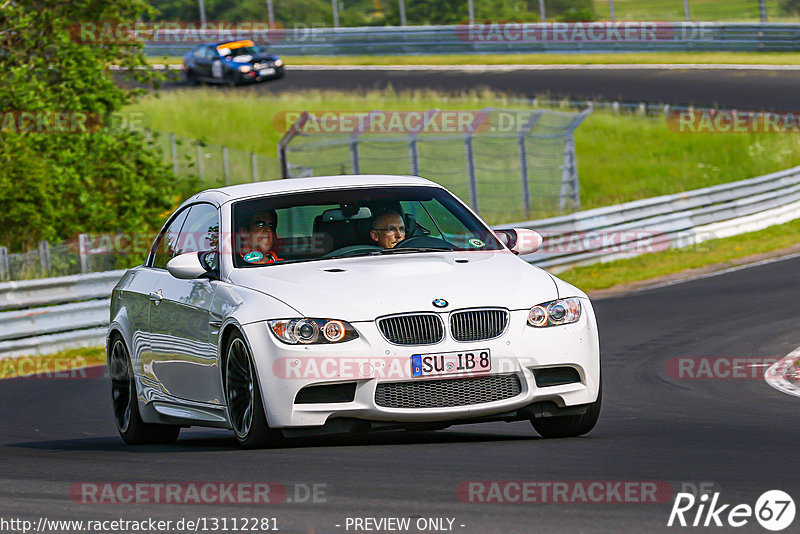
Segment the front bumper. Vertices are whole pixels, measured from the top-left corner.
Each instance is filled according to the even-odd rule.
[[[385,341],[374,322],[353,323],[360,338],[338,345],[291,346],[281,343],[269,331],[266,322],[251,323],[242,328],[255,360],[265,408],[270,426],[276,428],[320,427],[336,419],[407,424],[466,422],[514,412],[536,404],[550,402],[561,408],[588,404],[596,400],[600,381],[599,345],[595,318],[590,302],[582,298],[583,312],[579,321],[574,324],[547,328],[533,328],[526,325],[527,310],[511,311],[509,326],[501,337],[489,341],[457,342],[446,336],[442,342],[426,346],[398,346]],[[520,392],[509,398],[476,404],[429,408],[401,408],[381,406],[376,402],[376,390],[379,384],[393,382],[422,382],[428,379],[410,377],[410,361],[413,354],[474,351],[479,349],[490,349],[492,364],[490,375],[517,375],[520,383]],[[340,383],[356,383],[353,402],[295,404],[297,393],[305,386]],[[562,385],[538,387],[532,369],[558,367],[574,367],[581,381]],[[432,380],[475,378],[474,376],[431,377]]]

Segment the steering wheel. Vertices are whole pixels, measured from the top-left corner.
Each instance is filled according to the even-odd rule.
[[[438,248],[451,251],[455,249],[454,245],[445,240],[438,238],[427,236],[413,236],[415,237],[410,237],[398,243],[394,248]]]
[[[326,258],[333,258],[346,257],[368,252],[383,250],[382,247],[373,245],[351,245],[349,246],[343,247],[334,250],[321,257]]]

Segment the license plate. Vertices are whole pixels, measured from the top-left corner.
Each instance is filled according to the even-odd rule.
[[[471,351],[425,354],[411,355],[412,377],[442,376],[462,374],[469,374],[484,373],[491,370],[490,349],[481,349]]]
[[[260,76],[272,75],[276,73],[274,68],[266,68],[260,70],[259,73]]]

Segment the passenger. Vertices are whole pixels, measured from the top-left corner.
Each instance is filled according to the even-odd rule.
[[[393,248],[406,237],[406,230],[403,219],[396,211],[388,211],[378,216],[373,219],[372,228],[370,232],[370,237],[379,245],[385,248]]]
[[[255,265],[268,264],[283,260],[277,256],[275,250],[277,243],[276,229],[277,225],[277,213],[273,210],[264,210],[257,212],[250,217],[247,225],[243,226],[239,236],[239,254],[244,263]]]

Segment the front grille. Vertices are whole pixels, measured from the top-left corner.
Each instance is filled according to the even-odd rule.
[[[408,314],[383,318],[378,320],[378,326],[383,336],[391,343],[401,345],[424,345],[437,343],[443,339],[444,331],[442,322],[437,314]]]
[[[477,378],[430,380],[425,380],[413,382],[382,383],[377,386],[375,400],[377,405],[390,408],[434,408],[464,406],[485,403],[512,398],[521,393],[521,385],[518,376],[514,374],[494,375]]]
[[[256,69],[260,69],[272,67],[274,65],[270,62],[263,62],[259,63],[256,63],[252,66]]]
[[[477,309],[454,312],[451,316],[450,321],[451,335],[456,341],[468,342],[492,339],[498,337],[505,331],[509,318],[509,314],[507,310],[503,309]]]

